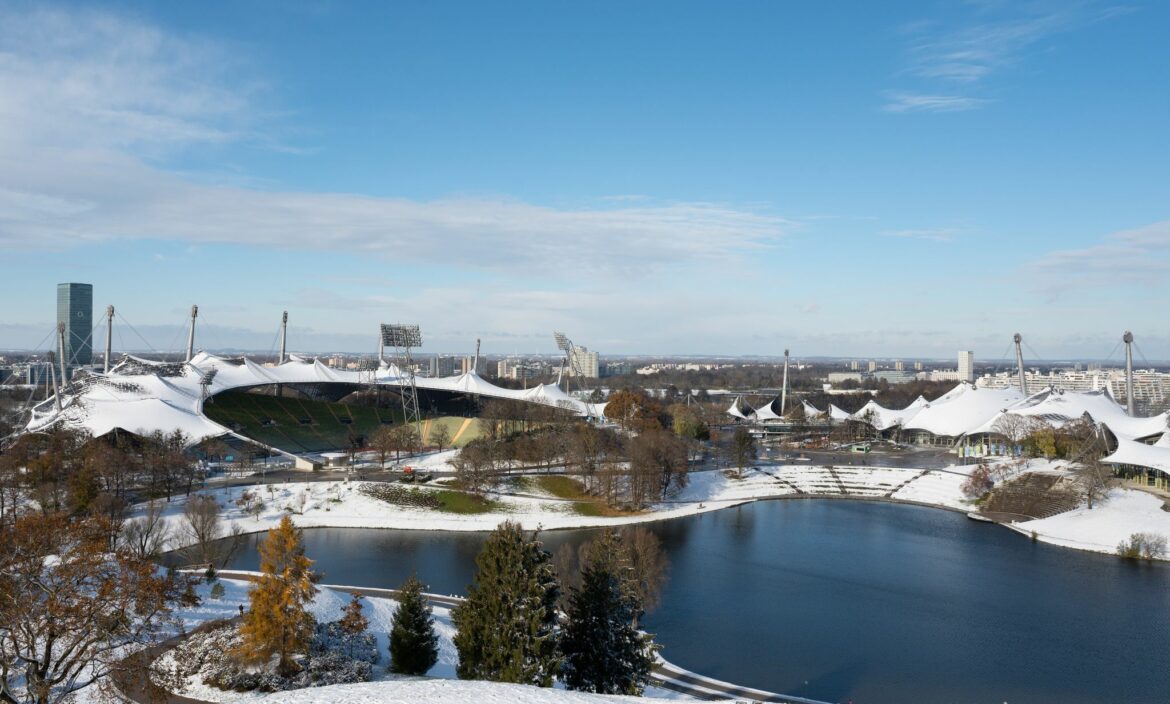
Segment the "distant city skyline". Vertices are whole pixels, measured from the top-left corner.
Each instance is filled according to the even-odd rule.
[[[1169,6],[1163,3],[1027,2],[852,4],[647,2],[582,6],[539,3],[169,4],[0,0],[0,239],[4,253],[0,349],[38,347],[55,324],[55,283],[92,282],[95,307],[117,306],[114,349],[178,350],[190,304],[200,304],[199,348],[265,350],[273,346],[281,310],[290,311],[289,349],[322,352],[371,350],[378,322],[418,322],[429,352],[469,352],[480,337],[485,354],[555,351],[553,329],[604,355],[776,355],[953,359],[958,350],[974,350],[975,360],[999,358],[1017,330],[1042,359],[1115,359],[1122,332],[1134,331],[1142,361],[1170,360],[1170,223],[1168,45]]]

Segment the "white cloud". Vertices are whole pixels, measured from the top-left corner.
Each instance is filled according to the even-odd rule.
[[[535,276],[559,275],[568,267],[578,276],[621,276],[678,263],[728,264],[772,246],[790,226],[789,221],[758,209],[703,202],[655,203],[639,198],[605,201],[603,207],[547,207],[506,197],[442,198],[424,201],[346,193],[310,192],[254,187],[167,170],[164,160],[191,147],[227,143],[237,147],[267,143],[264,111],[255,104],[259,81],[246,79],[248,62],[218,43],[171,35],[134,19],[91,11],[62,12],[39,10],[24,14],[0,9],[0,95],[0,243],[8,247],[67,247],[80,243],[129,238],[335,251]]]
[[[1093,0],[1051,2],[1042,0],[1034,3],[976,3],[973,17],[963,24],[950,27],[931,21],[913,22],[903,32],[910,37],[907,74],[922,80],[928,85],[946,87],[940,92],[936,90],[887,93],[889,100],[883,109],[892,112],[912,112],[917,111],[950,112],[973,109],[989,104],[990,100],[971,95],[967,92],[996,73],[1021,63],[1030,51],[1057,35],[1078,29],[1126,12],[1127,8],[1103,7]]]
[[[970,110],[983,106],[991,101],[983,99],[959,95],[930,95],[902,92],[889,92],[887,96],[887,102],[882,109],[888,112],[900,113],[917,112],[958,112]]]
[[[1170,220],[1156,222],[1139,228],[1108,234],[1097,244],[1087,247],[1054,251],[1041,258],[1030,268],[1037,277],[1036,284],[1043,290],[1054,296],[1066,290],[1105,286],[1114,287],[1137,286],[1147,291],[1152,286],[1165,287],[1170,280]]]

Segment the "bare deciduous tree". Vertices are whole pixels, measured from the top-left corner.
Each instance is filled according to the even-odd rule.
[[[218,503],[212,496],[197,495],[190,498],[184,508],[181,532],[189,544],[188,551],[198,564],[221,564],[227,561],[238,548],[242,537],[242,531],[238,525],[233,524],[231,529],[225,533],[223,527]]]
[[[164,551],[170,535],[169,527],[164,517],[163,504],[158,501],[152,501],[148,504],[145,515],[127,521],[121,530],[121,543],[123,548],[136,559],[153,560]]]
[[[1112,467],[1101,462],[1095,458],[1085,460],[1075,465],[1072,469],[1073,474],[1079,487],[1086,498],[1089,510],[1093,508],[1094,504],[1103,501],[1113,483],[1114,477]]]

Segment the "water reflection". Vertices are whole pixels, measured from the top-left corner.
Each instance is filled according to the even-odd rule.
[[[1164,565],[1133,566],[1109,556],[1092,555],[1035,544],[998,527],[972,522],[961,515],[918,507],[844,501],[781,501],[759,503],[685,519],[647,524],[661,539],[672,565],[660,609],[645,620],[673,662],[723,680],[827,700],[877,704],[900,702],[1157,702],[1170,690],[1170,670],[1164,666],[1165,633],[1170,632],[1170,570]],[[337,529],[306,530],[307,551],[330,582],[395,587],[413,571],[436,592],[464,594],[485,534]],[[555,553],[561,544],[580,545],[594,530],[543,532],[546,548]],[[253,540],[233,566],[254,569],[257,563]]]

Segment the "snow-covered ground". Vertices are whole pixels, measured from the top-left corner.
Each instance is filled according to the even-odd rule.
[[[883,497],[907,481],[911,482],[895,496],[951,508],[963,508],[963,498],[957,488],[963,477],[949,474],[941,481],[917,469],[848,467],[837,470],[841,485],[825,467],[804,465],[775,465],[746,470],[742,479],[736,479],[721,471],[691,472],[687,488],[645,512],[623,516],[587,516],[575,511],[575,502],[546,497],[488,494],[499,508],[486,513],[460,514],[425,508],[392,505],[360,493],[358,479],[317,482],[296,482],[213,489],[203,492],[219,501],[227,528],[236,525],[245,532],[259,532],[273,527],[288,513],[299,527],[351,527],[464,531],[490,531],[505,520],[519,521],[526,529],[554,529],[618,525],[679,517],[725,508],[758,499],[781,497],[796,493],[793,486],[808,494],[839,494],[842,483],[850,494],[865,497]],[[185,497],[175,497],[164,509],[174,537],[170,547],[179,547],[187,543],[180,529]],[[236,503],[246,491],[259,495],[264,507],[253,516]],[[930,479],[931,489],[915,494],[914,484]],[[414,488],[419,491],[441,491],[442,486],[424,485]],[[141,515],[146,508],[140,504],[132,515]]]
[[[363,612],[369,622],[369,630],[376,638],[381,659],[374,666],[375,682],[358,685],[342,685],[268,694],[219,690],[191,678],[182,694],[192,698],[226,704],[250,704],[254,702],[368,702],[588,702],[595,703],[636,700],[632,697],[603,697],[513,685],[457,681],[455,672],[458,656],[453,641],[455,631],[449,608],[434,607],[435,627],[439,640],[438,661],[427,674],[427,678],[405,677],[388,673],[388,645],[393,613],[397,605],[393,599],[362,597]],[[249,583],[241,580],[220,579],[226,590],[221,600],[210,598],[211,585],[200,584],[197,591],[204,601],[200,606],[181,610],[178,614],[188,632],[205,621],[237,615],[239,604],[246,604]],[[319,622],[337,620],[350,599],[347,594],[327,588],[321,588],[309,608]],[[650,686],[645,697],[675,699],[688,699],[682,695]]]
[[[1163,536],[1170,542],[1170,512],[1163,510],[1163,500],[1146,492],[1131,489],[1113,488],[1105,501],[1097,503],[1091,510],[1084,506],[1078,509],[1043,519],[1017,523],[1014,527],[1029,535],[1035,533],[1038,540],[1067,547],[1098,552],[1115,553],[1119,543],[1128,540],[1133,533],[1144,532]]]
[[[937,469],[849,466],[826,467],[802,464],[783,464],[747,469],[740,480],[727,471],[691,472],[687,488],[643,513],[623,516],[587,516],[575,511],[574,502],[557,499],[530,488],[524,491],[528,496],[489,494],[497,508],[480,514],[456,514],[433,509],[391,505],[358,492],[360,481],[300,482],[214,489],[204,492],[220,501],[227,526],[237,525],[245,532],[267,531],[288,512],[299,527],[335,527],[470,531],[489,531],[505,520],[517,521],[526,529],[556,529],[628,524],[687,516],[769,498],[842,494],[864,498],[914,502],[951,510],[970,511],[974,507],[960,489],[972,465],[954,465]],[[1099,552],[1113,552],[1120,541],[1139,531],[1170,536],[1170,513],[1160,511],[1160,502],[1150,495],[1131,490],[1114,489],[1110,499],[1091,511],[1082,509],[1043,520],[1017,524],[1013,527],[1049,543]],[[174,537],[171,548],[186,544],[180,529],[185,498],[177,497],[165,506]],[[264,505],[259,514],[251,515],[235,503],[246,490],[258,493]],[[1039,472],[1068,471],[1061,461],[1030,460],[1020,471]],[[432,455],[413,465],[422,469],[443,467],[450,461],[451,452]],[[417,491],[441,491],[441,486],[423,485]],[[140,516],[145,507],[138,506],[135,513]]]
[[[282,692],[257,701],[286,704],[412,704],[423,702],[429,704],[615,704],[645,701],[645,698],[594,694],[500,683],[426,679],[420,680],[402,680],[391,683],[366,683]]]

